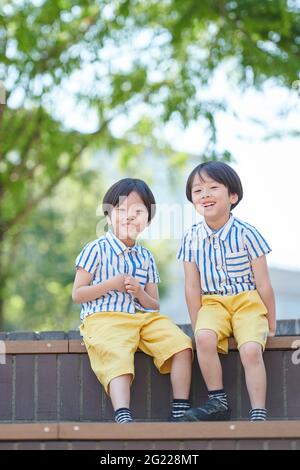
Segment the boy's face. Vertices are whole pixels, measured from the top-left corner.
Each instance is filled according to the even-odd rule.
[[[207,223],[217,227],[219,224],[226,223],[230,213],[230,209],[232,204],[238,201],[238,194],[229,194],[228,188],[225,185],[214,180],[205,173],[201,173],[201,177],[196,173],[192,186],[191,197],[192,195],[192,201],[197,212],[204,216]]]
[[[127,197],[125,196],[120,198],[119,205],[112,209],[109,221],[113,227],[114,232],[119,239],[129,243],[136,240],[137,236],[145,229],[148,224],[148,212],[146,207],[139,195],[135,192],[131,192]]]

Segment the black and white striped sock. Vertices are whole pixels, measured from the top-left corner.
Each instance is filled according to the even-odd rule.
[[[120,423],[126,423],[133,422],[133,420],[130,409],[128,408],[119,408],[119,409],[115,411],[115,422]]]
[[[251,409],[249,415],[250,413],[250,421],[266,421],[267,417],[267,410],[264,408],[253,408],[255,409]]]
[[[178,419],[182,418],[185,413],[191,406],[189,400],[185,399],[174,399],[172,403],[171,410],[171,414],[173,419]]]
[[[209,391],[208,394],[209,399],[215,398],[219,400],[224,405],[228,408],[227,394],[224,391],[224,389],[220,389],[220,390]]]

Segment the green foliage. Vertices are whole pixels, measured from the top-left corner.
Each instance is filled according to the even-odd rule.
[[[30,217],[17,246],[11,257],[12,264],[9,281],[7,287],[7,294],[5,325],[5,329],[32,329],[36,330],[47,329],[73,329],[79,324],[79,313],[80,307],[73,305],[71,294],[75,271],[74,266],[75,258],[86,242],[97,238],[96,231],[98,219],[96,215],[96,209],[101,186],[101,179],[93,172],[93,184],[85,182],[76,174],[74,178],[67,178],[55,192],[52,199],[43,203]]]
[[[137,160],[144,163],[149,154],[168,159],[172,177],[185,166],[187,156],[174,151],[163,139],[163,126],[171,121],[186,128],[191,122],[201,120],[207,125],[207,139],[202,158],[230,159],[230,149],[219,149],[214,113],[227,107],[216,100],[202,98],[216,70],[223,64],[227,64],[228,79],[243,87],[259,87],[268,80],[292,89],[299,78],[300,16],[298,2],[281,0],[258,1],[254,0],[184,0],[2,0],[0,14],[0,79],[7,89],[7,105],[4,113],[0,112],[0,274],[2,283],[0,287],[0,327],[2,322],[2,302],[9,298],[17,311],[23,312],[22,296],[11,287],[22,271],[17,248],[25,229],[22,241],[28,249],[35,243],[42,243],[48,217],[60,224],[57,209],[41,206],[45,201],[49,201],[59,184],[69,177],[80,173],[83,187],[90,189],[90,178],[95,175],[85,168],[85,158],[96,152],[100,155],[99,171],[105,160],[118,158],[121,170],[136,174]],[[38,300],[55,308],[49,299],[56,293],[67,302],[68,270],[63,271],[59,282],[53,273],[45,289],[45,299]],[[69,114],[76,114],[87,125],[88,131],[79,130]],[[13,272],[11,258],[16,252],[19,270]],[[66,248],[65,254],[57,252],[57,257],[67,263],[70,253]],[[32,297],[36,299],[34,274],[32,270]],[[31,307],[37,311],[43,305],[36,303]],[[10,295],[4,290],[8,281]],[[32,213],[31,224],[25,227]],[[66,236],[62,230],[61,241]],[[89,117],[84,120],[83,112]]]

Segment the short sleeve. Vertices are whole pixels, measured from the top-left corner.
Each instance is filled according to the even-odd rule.
[[[80,267],[84,269],[91,274],[94,274],[98,265],[99,265],[100,257],[99,250],[99,246],[97,241],[93,241],[85,246],[82,251],[81,251],[77,257],[75,262],[76,268]]]
[[[271,252],[271,249],[268,244],[264,237],[262,236],[258,230],[253,227],[247,227],[244,235],[245,245],[249,255],[250,259],[251,260],[267,254]]]
[[[160,283],[160,278],[156,265],[153,255],[149,252],[149,265],[147,275],[147,283]]]
[[[193,230],[191,229],[187,231],[182,240],[180,248],[177,254],[177,259],[183,261],[194,262],[195,260],[195,252],[193,238]]]

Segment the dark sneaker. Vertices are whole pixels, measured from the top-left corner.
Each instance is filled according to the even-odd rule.
[[[194,408],[190,408],[185,414],[182,421],[226,421],[230,420],[230,416],[231,412],[230,408],[225,405],[218,399],[213,398],[206,401],[202,407]]]

